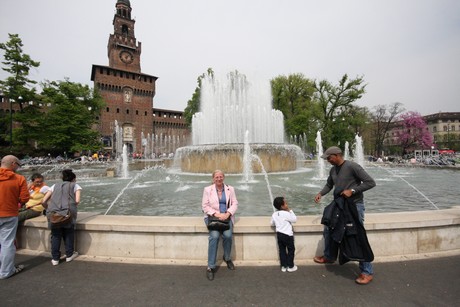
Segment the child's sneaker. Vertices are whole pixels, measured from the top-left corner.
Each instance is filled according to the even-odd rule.
[[[77,256],[78,258],[78,252],[73,252],[73,254],[69,257],[66,258],[66,262],[70,262],[76,258]]]
[[[59,264],[59,260],[56,260],[52,259],[51,262],[53,266],[55,266]]]
[[[281,267],[281,271],[284,272],[288,271],[287,270],[287,267]]]
[[[287,268],[288,273],[289,272],[293,272],[297,271],[298,267],[295,265],[291,268]]]

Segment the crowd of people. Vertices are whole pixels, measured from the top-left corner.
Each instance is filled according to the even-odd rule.
[[[15,265],[15,240],[18,223],[45,214],[51,231],[51,265],[59,265],[61,258],[60,244],[64,241],[66,263],[73,260],[79,255],[75,250],[75,228],[79,202],[81,198],[81,186],[76,183],[76,176],[70,169],[62,170],[62,181],[48,187],[43,176],[38,173],[32,174],[29,185],[24,177],[16,173],[21,164],[19,159],[11,154],[2,158],[0,170],[0,279],[5,279],[22,271],[24,266]],[[324,255],[314,257],[314,262],[321,264],[332,264],[339,258],[340,265],[349,261],[358,261],[361,273],[355,282],[364,286],[373,280],[373,256],[364,227],[364,203],[363,192],[375,187],[375,182],[359,164],[344,159],[340,148],[334,146],[327,149],[321,157],[332,165],[325,185],[313,199],[318,204],[324,195],[333,190],[334,199],[325,209],[322,217],[324,245]],[[211,219],[216,219],[229,226],[224,229],[209,228],[206,276],[210,281],[214,280],[217,269],[217,254],[220,237],[223,243],[223,260],[229,270],[236,270],[232,258],[233,232],[238,203],[234,187],[224,183],[225,175],[222,170],[215,170],[212,174],[212,184],[204,188],[201,207],[204,214],[204,221],[207,226]],[[270,224],[275,228],[281,272],[294,272],[299,270],[294,261],[295,255],[294,230],[293,225],[298,219],[285,198],[280,196],[274,199],[273,205],[276,210],[271,217]]]

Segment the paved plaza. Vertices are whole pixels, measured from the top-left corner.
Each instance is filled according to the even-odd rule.
[[[315,264],[299,266],[299,271],[292,273],[282,273],[276,266],[237,266],[236,271],[229,271],[222,263],[214,281],[208,281],[205,274],[205,266],[193,266],[133,264],[98,262],[82,257],[70,263],[62,262],[57,266],[52,266],[49,257],[31,255],[19,253],[15,263],[25,265],[25,271],[6,280],[0,280],[0,292],[1,306],[183,306],[457,306],[460,301],[460,255],[440,257],[431,256],[421,260],[410,260],[375,263],[375,280],[367,286],[356,285],[354,281],[358,272],[357,264],[351,263],[341,266],[336,264],[324,266]]]

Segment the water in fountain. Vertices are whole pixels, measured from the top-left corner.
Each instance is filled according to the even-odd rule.
[[[114,123],[115,137],[115,141],[116,159],[119,161],[121,158],[123,147],[123,142],[122,138],[123,132],[122,127],[118,126],[118,121],[116,119]]]
[[[122,150],[122,178],[129,178],[128,163],[128,159],[127,146],[128,145],[124,144]]]
[[[345,143],[344,156],[343,156],[345,160],[349,160],[349,143],[347,140]]]
[[[363,167],[365,166],[364,163],[364,151],[362,139],[357,133],[355,136],[355,144],[353,152],[353,157],[355,162],[359,164]]]
[[[246,130],[250,133],[249,138],[252,143],[269,143],[284,144],[284,121],[282,112],[272,109],[272,102],[271,91],[269,82],[262,84],[250,84],[245,75],[233,71],[223,78],[208,73],[202,80],[200,106],[200,112],[196,113],[192,120],[192,139],[193,145],[243,143]]]
[[[275,206],[272,206],[274,198],[273,197],[272,191],[270,185],[269,178],[268,180],[268,175],[264,168],[263,164],[259,157],[256,155],[252,155],[253,159],[257,161],[259,164],[262,170],[266,184],[269,195],[270,203],[269,202],[271,209],[272,207],[273,211],[276,211],[274,207]]]
[[[223,77],[218,77],[212,74],[206,75],[201,82],[201,89],[200,112],[196,113],[192,120],[192,139],[193,145],[180,148],[176,151],[176,163],[184,172],[199,173],[210,173],[216,169],[220,169],[227,173],[243,173],[243,156],[245,134],[247,130],[251,151],[259,156],[267,172],[271,172],[295,170],[297,166],[297,161],[302,155],[300,148],[295,145],[284,144],[284,122],[282,112],[272,109],[271,105],[272,101],[269,81],[262,85],[250,83],[245,76],[237,72],[232,72]],[[258,165],[252,170],[256,173],[262,171]]]
[[[244,144],[243,163],[243,178],[244,182],[248,182],[252,180],[253,180],[252,165],[252,156],[251,149],[249,143],[249,131],[246,131],[245,136]]]
[[[201,200],[204,186],[209,185],[211,181],[211,174],[187,174],[174,169],[167,169],[160,167],[153,168],[138,177],[142,170],[130,170],[130,178],[88,177],[85,173],[92,172],[97,165],[81,165],[82,169],[78,170],[77,179],[82,188],[82,199],[79,205],[79,211],[105,213],[111,205],[108,214],[121,215],[172,216],[201,216]],[[460,180],[460,171],[452,169],[441,169],[406,167],[389,167],[384,165],[368,164],[365,170],[376,180],[377,186],[365,193],[366,211],[371,213],[431,210],[435,208],[446,209],[458,204],[457,194],[452,192],[457,190],[457,184]],[[314,203],[314,197],[324,185],[324,180],[319,180],[315,174],[315,167],[305,167],[292,172],[264,173],[255,176],[255,180],[248,183],[241,181],[241,174],[226,174],[225,183],[234,186],[239,203],[238,216],[270,216],[273,211],[272,204],[272,196],[285,196],[296,215],[317,215],[322,213],[322,207]],[[332,199],[332,192],[323,197],[321,205],[327,205]],[[48,185],[55,183],[59,176],[47,180]],[[390,202],[387,195],[392,195]]]
[[[320,179],[325,179],[325,168],[326,168],[324,159],[320,158],[323,153],[323,148],[322,144],[321,131],[317,131],[317,136],[315,140],[316,141],[317,161],[317,178]]]

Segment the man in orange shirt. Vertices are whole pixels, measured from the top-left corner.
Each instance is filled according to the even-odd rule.
[[[15,257],[16,249],[14,244],[18,223],[18,203],[25,204],[29,199],[29,193],[27,187],[27,182],[24,177],[15,173],[21,165],[18,158],[12,155],[7,155],[1,159],[0,176],[0,262],[0,279],[5,279],[13,275],[22,271],[23,265],[15,266]]]

